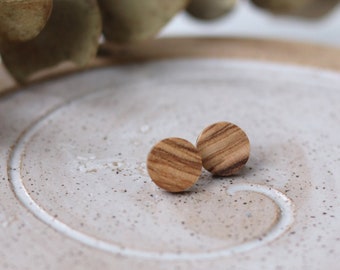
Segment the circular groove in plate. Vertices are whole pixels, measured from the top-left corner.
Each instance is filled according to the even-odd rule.
[[[219,250],[215,252],[192,253],[183,251],[181,253],[171,252],[153,252],[130,248],[125,246],[113,245],[112,243],[99,240],[97,237],[92,237],[79,231],[74,229],[45,211],[40,205],[35,203],[28,191],[23,184],[22,174],[21,173],[23,162],[23,153],[27,154],[27,144],[30,144],[36,137],[37,132],[46,127],[46,123],[57,114],[62,110],[75,104],[80,101],[98,97],[107,98],[107,96],[100,91],[94,94],[74,101],[57,109],[39,121],[34,125],[21,137],[12,154],[11,160],[9,164],[10,170],[9,172],[16,194],[27,207],[33,211],[35,215],[56,229],[74,238],[87,244],[104,250],[127,255],[137,256],[145,258],[164,259],[174,259],[178,260],[183,259],[214,258],[217,256],[223,256],[233,254],[233,252],[244,251],[249,250],[250,246],[255,247],[258,245],[241,245],[230,248]],[[236,189],[245,190],[245,187],[249,187],[251,192],[252,191],[263,193],[278,204],[282,211],[286,211],[288,214],[288,218],[279,221],[279,227],[286,230],[292,221],[291,216],[292,212],[289,199],[281,192],[277,191],[270,186],[266,187],[263,185],[253,185],[253,186],[242,183],[240,185],[234,184],[230,186],[230,190]],[[292,128],[277,134],[279,139],[275,140],[268,130],[262,132],[268,138],[256,138],[257,143],[261,144],[254,153],[256,159],[258,159],[259,149],[265,147],[264,142],[269,143],[272,141],[277,142],[283,139],[285,135],[289,134],[297,126],[294,122]],[[227,70],[231,67],[236,68],[244,68],[245,63],[236,61],[236,63],[226,61],[226,63],[215,61],[208,62],[206,59],[200,67],[206,70],[203,73],[207,70],[215,68],[217,66],[222,69]],[[193,89],[190,95],[188,93],[187,97],[195,93],[202,96],[204,91],[203,87],[210,87],[214,86],[216,88],[220,87],[221,82],[212,80],[203,81],[202,89],[197,90],[197,88]],[[187,66],[179,61],[170,61],[170,63],[155,63],[151,70],[154,71],[158,69],[157,65],[160,65],[163,70],[174,64],[177,66],[175,67],[181,66],[184,70]],[[219,112],[226,110],[231,115],[237,115],[237,111],[232,112],[235,108],[239,107],[239,102],[237,98],[228,97],[234,102],[229,109],[222,108]],[[229,94],[233,92],[235,88],[239,87],[241,91],[245,91],[245,87],[242,83],[238,84],[232,85],[234,89],[228,87],[226,90]],[[309,82],[297,82],[293,82],[300,87],[304,88],[310,86],[314,86]],[[214,100],[206,98],[205,114],[207,109],[211,109]],[[264,106],[263,110],[275,109],[272,103],[264,103],[266,102],[260,104]],[[147,125],[139,125],[137,128],[142,132],[147,132],[151,127]],[[263,69],[267,71],[273,69],[272,72],[279,74],[277,70],[270,65],[263,65]],[[264,89],[263,93],[265,94],[264,99],[270,100],[271,89]],[[294,133],[296,142],[298,142],[305,137],[299,132]],[[196,120],[195,124],[190,129],[189,134],[195,133],[196,129],[200,122]],[[226,80],[230,83],[237,81],[235,77],[231,76],[226,76]],[[305,129],[314,129],[313,123],[308,121],[307,120]],[[281,187],[281,182],[283,181],[279,176],[277,180],[274,178],[273,183]],[[239,116],[238,121],[243,121],[249,125],[251,121],[247,120],[244,116]],[[250,127],[252,134],[261,134],[260,131],[255,129],[257,127]],[[284,118],[282,123],[285,128],[289,127],[288,125],[289,119]],[[242,179],[242,182],[249,182],[253,180],[249,175]],[[172,132],[179,127],[174,128],[171,126],[166,126],[167,132]],[[287,165],[287,163],[274,160],[277,166]],[[276,151],[280,152],[286,146],[278,145],[279,149],[273,149]],[[157,132],[152,134],[152,139],[157,139],[156,137],[161,136]],[[263,120],[267,120],[266,124],[270,123],[271,125],[273,119],[269,117]],[[172,89],[176,89],[182,82],[176,84],[170,87]],[[248,77],[251,81],[257,83],[255,75],[254,77]],[[279,236],[275,228],[275,233],[269,233],[270,238],[274,235]],[[274,99],[274,105],[279,105],[280,104],[278,99]],[[170,95],[169,97],[171,101],[175,101],[176,97]],[[311,90],[311,95],[316,95],[315,88]],[[141,86],[143,85],[134,83],[140,87],[149,87],[150,85]],[[288,110],[284,116],[287,117],[291,116]],[[322,142],[318,141],[318,147],[323,147]],[[285,93],[281,93],[283,98],[289,97]],[[221,89],[217,90],[212,89],[211,91],[216,91],[222,94]],[[254,240],[257,242],[261,242],[261,245],[267,241]],[[249,103],[254,97],[246,98]],[[285,81],[284,73],[280,80]],[[310,120],[310,118],[302,115],[304,119]],[[260,81],[259,85],[254,87],[260,87],[263,82]],[[307,136],[307,139],[313,141],[313,138]],[[303,179],[310,180],[306,175]],[[150,133],[154,132],[152,129],[153,125],[152,124]],[[213,112],[215,118],[218,113]],[[297,108],[298,111],[306,108]],[[204,121],[211,119],[208,116]],[[275,172],[271,170],[271,174],[275,174]],[[297,90],[298,95],[302,94]],[[185,123],[187,119],[185,120],[180,123]],[[188,88],[188,83],[184,85]],[[272,193],[267,193],[268,189]],[[301,74],[305,73],[302,69]],[[278,131],[275,128],[274,133]],[[294,84],[291,80],[289,83]],[[253,90],[250,88],[249,93]],[[287,72],[289,75],[289,67]],[[204,112],[200,113],[204,116]],[[263,160],[267,160],[265,156]],[[224,196],[228,196],[226,192]],[[310,76],[310,75],[307,71],[307,75]],[[217,77],[220,79],[224,77]],[[293,106],[291,104],[290,110]],[[291,151],[287,151],[286,154],[290,152]],[[283,170],[285,168],[279,167]],[[198,60],[195,64],[199,63]],[[237,75],[237,71],[234,75]],[[112,91],[110,89],[106,91]],[[282,158],[286,158],[284,155]],[[158,98],[161,99],[160,95]],[[328,127],[332,125],[327,125]],[[168,87],[169,85],[164,86]]]

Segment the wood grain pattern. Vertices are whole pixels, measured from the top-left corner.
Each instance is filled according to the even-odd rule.
[[[197,140],[197,148],[202,158],[203,167],[215,175],[228,176],[236,173],[245,165],[249,158],[250,150],[250,145],[248,137],[242,129],[232,123],[224,122],[219,122],[209,126],[203,130]]]
[[[167,138],[156,144],[151,150],[147,159],[147,169],[150,176],[154,183],[161,188],[171,192],[181,192],[189,188],[196,183],[201,173],[202,167],[202,162],[197,150],[190,142],[180,138]]]

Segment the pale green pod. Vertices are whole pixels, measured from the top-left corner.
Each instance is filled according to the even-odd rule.
[[[54,66],[64,61],[71,61],[81,66],[85,64],[97,54],[98,43],[102,28],[100,11],[98,6],[96,0],[59,0],[54,2],[53,10],[46,26],[37,37],[25,42],[11,42],[7,40],[0,42],[0,51],[4,64],[15,79],[20,82],[24,82],[28,76],[42,69]]]
[[[252,0],[253,3],[259,7],[270,11],[273,13],[280,14],[289,14],[297,11],[304,7],[307,3],[312,1],[314,0]]]
[[[25,41],[33,38],[38,35],[45,25],[50,15],[52,8],[53,0],[0,0],[0,39],[4,40],[19,41]]]
[[[340,0],[252,0],[253,3],[262,8],[266,9],[275,14],[279,14],[300,17],[312,19],[320,18],[326,15],[333,10],[336,5],[340,2]]]
[[[122,43],[142,41],[151,38],[157,34],[160,30],[176,13],[185,8],[188,3],[188,0],[142,0],[144,1],[136,0],[98,0],[99,5],[103,16],[103,30],[105,38],[109,41]]]
[[[189,14],[196,18],[206,20],[210,20],[219,18],[225,15],[231,11],[235,5],[237,1],[238,0],[191,0],[191,1],[186,10]]]
[[[316,19],[321,18],[327,15],[328,14],[339,4],[340,0],[313,0],[301,9],[294,14],[293,15],[312,19]]]

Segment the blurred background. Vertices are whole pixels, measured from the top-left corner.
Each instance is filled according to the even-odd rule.
[[[291,16],[274,14],[267,11],[256,6],[249,0],[239,0],[231,12],[225,16],[215,20],[209,21],[197,20],[185,12],[181,12],[170,21],[162,30],[159,37],[192,36],[227,36],[265,38],[309,42],[340,47],[340,3],[329,13],[321,18],[312,19],[300,18]]]
[[[143,1],[133,0],[94,0],[90,1],[76,0],[13,0],[0,2],[0,54],[5,67],[14,80],[20,83],[24,83],[37,73],[49,69],[57,68],[61,63],[70,62],[79,67],[85,67],[96,55],[100,46],[100,42],[105,40],[112,50],[112,55],[118,55],[116,50],[130,44],[142,46],[144,41],[151,40],[156,37],[229,37],[271,39],[319,44],[340,48],[340,0],[161,0],[147,0]]]

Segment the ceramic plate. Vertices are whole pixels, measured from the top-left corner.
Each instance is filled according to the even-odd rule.
[[[276,269],[337,269],[337,259],[340,255],[340,217],[339,212],[340,176],[340,73],[320,69],[236,59],[186,59],[182,58],[104,68],[71,75],[30,86],[11,94],[4,95],[0,100],[0,174],[2,180],[0,202],[0,264],[3,269],[90,269],[98,268],[123,269],[129,267],[135,269]],[[202,129],[216,121],[227,121],[235,123],[247,133],[251,143],[251,154],[248,163],[239,174],[229,177],[213,177],[205,170],[195,187],[181,194],[170,194],[156,187],[148,176],[145,163],[148,152],[155,142],[167,137],[182,137],[194,143]]]

